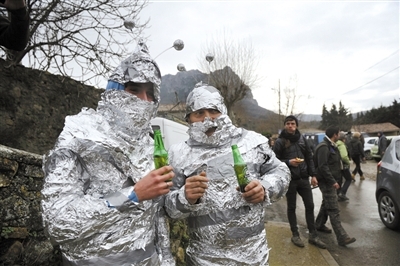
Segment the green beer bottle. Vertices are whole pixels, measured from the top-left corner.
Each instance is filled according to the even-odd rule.
[[[155,169],[158,169],[164,166],[168,165],[168,155],[167,151],[164,146],[162,137],[161,132],[160,130],[154,130],[154,151],[153,155],[154,159]],[[172,180],[167,180],[167,182],[168,182]]]
[[[245,188],[250,182],[247,177],[247,166],[243,159],[237,146],[238,145],[232,145],[232,150],[234,162],[234,169],[240,189],[241,192],[245,192]]]

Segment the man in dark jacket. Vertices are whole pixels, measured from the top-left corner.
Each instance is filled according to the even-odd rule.
[[[366,161],[364,152],[360,138],[361,134],[358,132],[354,132],[352,138],[350,142],[351,156],[353,161],[356,165],[355,169],[352,171],[352,175],[351,176],[354,183],[355,181],[355,177],[357,173],[360,175],[360,180],[365,180],[365,178],[363,172],[361,168],[361,161]]]
[[[318,214],[316,220],[316,224],[317,230],[327,233],[331,233],[333,231],[324,225],[329,217],[339,245],[345,246],[356,241],[356,239],[349,236],[341,225],[337,195],[336,190],[340,188],[340,185],[336,182],[341,176],[341,168],[342,170],[341,157],[339,151],[335,143],[338,139],[339,135],[339,128],[335,126],[331,126],[326,129],[324,140],[316,147],[314,158],[315,165],[317,169],[317,176],[319,187],[323,197],[323,200]]]
[[[291,179],[288,190],[286,194],[287,202],[287,213],[292,233],[291,241],[297,246],[304,247],[304,243],[301,239],[298,231],[296,213],[296,201],[297,193],[302,197],[305,208],[305,213],[307,225],[309,232],[309,243],[317,246],[321,248],[326,248],[326,245],[318,238],[315,226],[314,215],[314,206],[313,197],[310,185],[317,186],[318,184],[313,160],[312,151],[308,145],[305,137],[301,135],[298,129],[298,119],[291,115],[284,119],[284,128],[275,143],[273,149],[278,159],[287,164],[291,172]],[[311,175],[311,184],[309,180]]]
[[[387,147],[387,139],[385,135],[384,135],[382,131],[377,133],[379,138],[378,143],[378,154],[381,155],[382,158]]]
[[[7,8],[11,15],[11,20],[9,20],[5,17],[0,16],[0,45],[12,50],[19,51],[23,50],[27,44],[29,39],[29,23],[30,21],[29,16],[25,2],[25,0],[7,0],[3,1],[0,1],[0,6]]]

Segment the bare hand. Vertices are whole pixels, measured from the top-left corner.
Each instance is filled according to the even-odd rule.
[[[206,173],[204,171],[199,174],[201,175],[192,176],[186,179],[185,188],[185,196],[189,203],[191,204],[195,204],[199,198],[201,198],[204,194],[207,188],[208,188],[208,183],[207,185],[208,180],[206,176]]]
[[[333,184],[333,186],[336,190],[340,188],[340,185],[338,183],[334,183],[336,184]]]
[[[265,192],[263,187],[260,182],[261,181],[256,180],[252,180],[245,188],[245,192],[241,194],[245,200],[250,203],[259,203],[263,201],[264,199]]]
[[[172,187],[172,182],[166,182],[172,179],[175,175],[171,166],[165,166],[152,171],[136,183],[135,188],[135,192],[139,200],[140,201],[149,200],[168,193],[170,191],[170,187]]]
[[[5,0],[4,4],[0,4],[0,6],[2,6],[10,10],[16,10],[25,7],[26,5],[24,0]]]
[[[318,181],[316,177],[315,176],[311,178],[311,185],[314,187],[318,186]]]
[[[304,159],[299,160],[299,158],[293,158],[295,159],[290,159],[289,161],[289,165],[295,167],[297,167],[304,162]]]

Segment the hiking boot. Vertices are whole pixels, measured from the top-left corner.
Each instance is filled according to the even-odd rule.
[[[355,179],[355,174],[351,174],[352,182],[353,182],[357,181]]]
[[[317,246],[317,247],[322,249],[326,249],[326,247],[325,243],[320,240],[318,236],[312,237],[310,235],[308,242],[313,245]]]
[[[291,240],[294,244],[295,245],[299,247],[304,247],[304,243],[303,242],[299,236],[293,236],[291,239]]]
[[[320,226],[322,227],[317,227],[316,230],[321,232],[328,233],[328,234],[332,233],[332,230],[327,227],[324,225]]]
[[[345,246],[349,244],[353,243],[357,240],[353,237],[353,238],[348,237],[342,241],[341,241],[337,243],[341,246]]]
[[[365,180],[365,177],[364,176],[360,176],[360,180]]]

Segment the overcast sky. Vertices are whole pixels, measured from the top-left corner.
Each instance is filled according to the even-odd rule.
[[[297,77],[297,93],[301,98],[297,105],[296,112],[303,112],[307,114],[321,114],[323,103],[330,109],[333,103],[338,106],[340,100],[352,112],[368,110],[373,107],[388,106],[400,97],[399,80],[399,1],[385,1],[363,2],[359,1],[220,1],[152,1],[141,13],[141,20],[150,19],[150,28],[144,33],[150,37],[147,43],[153,58],[170,46],[177,39],[182,39],[186,47],[181,51],[169,50],[157,59],[163,75],[177,73],[176,65],[183,63],[187,70],[200,69],[199,60],[203,56],[200,52],[210,38],[223,31],[227,32],[237,40],[251,40],[256,52],[259,56],[258,74],[262,79],[257,88],[253,88],[253,94],[259,105],[270,110],[278,111],[278,95],[271,88],[277,89],[279,80],[282,95],[291,77]]]

